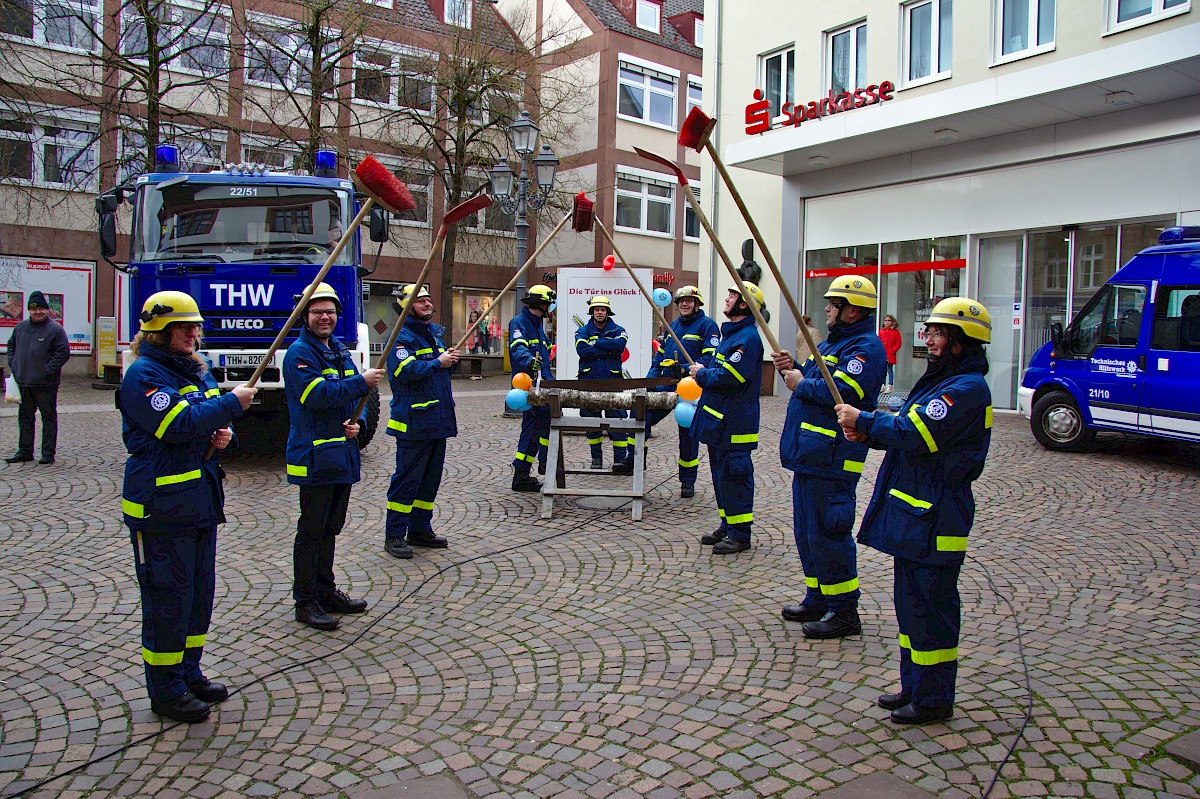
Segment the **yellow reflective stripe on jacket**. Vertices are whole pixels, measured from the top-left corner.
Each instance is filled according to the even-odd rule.
[[[432,348],[422,348],[414,351],[416,355],[430,354],[434,353]]]
[[[865,462],[846,460],[843,463],[843,470],[849,472],[861,474],[865,466]]]
[[[734,524],[749,523],[753,521],[753,512],[743,514],[725,517],[727,524]]]
[[[410,513],[412,509],[412,504],[405,504],[389,501],[387,503],[387,510],[402,513]]]
[[[522,337],[511,338],[509,344],[510,348],[515,345],[519,343],[524,344],[528,344],[528,341]]]
[[[907,415],[923,438],[931,454],[937,452],[938,448],[936,443],[929,429],[920,417],[917,412],[916,406],[910,409]]]
[[[721,365],[735,376],[740,383],[745,383],[746,379],[732,366],[728,362],[723,360],[721,363]]]
[[[306,477],[308,472],[307,467],[291,464],[287,464],[286,469],[288,475],[293,476]]]
[[[143,647],[141,653],[146,664],[153,666],[170,666],[182,663],[184,651],[172,652],[154,652]]]
[[[209,398],[220,395],[220,388],[213,388],[205,391],[205,397]]]
[[[181,483],[199,479],[201,478],[201,469],[196,469],[187,472],[171,475],[165,475],[154,478],[156,486],[160,486]]]
[[[813,432],[836,438],[838,433],[834,430],[817,426],[806,422],[801,422],[801,428]]]
[[[700,340],[702,336],[695,334],[686,334],[681,337],[682,340]]]
[[[300,403],[303,404],[309,394],[317,384],[326,381],[321,377],[316,378],[305,388],[300,397]]]
[[[841,380],[855,390],[859,397],[861,399],[865,398],[865,392],[859,384],[846,373],[839,369],[834,371],[832,376],[837,379]]]
[[[413,499],[412,506],[414,508],[431,511],[434,510],[434,503],[417,499]]]
[[[389,419],[387,425],[388,428],[402,432],[407,432],[407,424],[393,419]]]
[[[835,364],[838,363],[839,359],[837,356],[823,355],[822,359],[829,363]]]
[[[990,405],[985,408],[984,423],[985,429],[991,429],[993,425],[993,406]]]
[[[677,459],[677,462],[679,466],[687,468],[690,467],[698,467],[699,463],[699,457],[691,460],[686,460],[686,461],[681,458]]]
[[[889,489],[889,494],[905,502],[913,507],[923,509],[929,509],[933,506],[930,502],[916,498],[906,493],[895,488]]]
[[[706,347],[701,349],[701,355],[715,352],[715,348],[711,347]]]
[[[758,439],[758,433],[749,433],[747,434],[734,434],[730,436],[730,441],[732,444],[747,443],[757,443]]]
[[[190,635],[185,638],[185,649],[198,648],[202,648],[206,642],[206,634],[199,635]]]
[[[321,374],[331,374],[336,376],[338,374],[338,370],[334,368],[326,368],[322,370]]]
[[[165,415],[155,433],[156,438],[161,439],[172,421],[185,409],[190,405],[186,400],[181,400]]]
[[[953,662],[958,659],[958,647],[944,649],[923,651],[914,649],[908,635],[901,633],[898,638],[901,648],[909,650],[912,662],[918,665],[927,666],[934,666],[942,663]]]
[[[427,401],[418,403],[414,403],[410,406],[414,409],[425,408],[437,403],[441,400],[437,399],[434,399]]]
[[[717,418],[723,420],[724,416],[723,414],[710,407],[711,406],[702,406],[705,411],[713,415]]]
[[[415,360],[415,356],[410,356],[399,362],[399,363],[393,374],[397,376],[399,375],[401,371],[406,365]]]
[[[936,550],[946,552],[965,552],[967,549],[967,536],[936,536]]]
[[[345,436],[338,437],[325,439],[313,440],[313,447],[319,446],[323,444],[335,442],[344,442],[347,440]]]
[[[840,583],[827,585],[820,585],[820,590],[823,595],[829,596],[838,595],[851,592],[859,589],[859,581],[857,577],[851,579]]]
[[[181,395],[185,395],[194,392],[199,392],[200,390],[197,386],[193,385],[187,385],[177,389]]]
[[[354,376],[358,374],[357,369],[347,369],[343,371],[343,376]]]
[[[122,512],[125,514],[135,518],[146,518],[144,505],[122,498]]]

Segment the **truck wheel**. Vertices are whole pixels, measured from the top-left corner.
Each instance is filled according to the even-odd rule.
[[[1083,450],[1093,442],[1096,433],[1084,424],[1082,413],[1069,393],[1062,391],[1054,391],[1044,395],[1035,402],[1032,409],[1030,423],[1033,434],[1039,443],[1048,450],[1071,452]]]
[[[356,438],[359,444],[360,451],[364,449],[370,444],[378,429],[380,414],[381,401],[379,392],[377,388],[371,390],[365,410],[366,422]]]

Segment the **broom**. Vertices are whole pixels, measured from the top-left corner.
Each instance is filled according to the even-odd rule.
[[[412,307],[420,288],[427,278],[434,260],[448,235],[450,227],[462,219],[492,204],[491,198],[485,194],[479,194],[455,206],[445,213],[431,249],[417,280],[413,284],[414,288],[403,303],[399,317],[395,323],[376,363],[375,368],[382,369],[386,366],[387,358]],[[370,396],[369,392],[361,398],[350,418],[355,421],[361,416]]]
[[[816,344],[804,323],[803,315],[783,278],[777,263],[771,254],[740,193],[734,184],[724,164],[711,140],[711,135],[716,125],[716,120],[709,117],[698,107],[693,107],[681,128],[677,143],[698,153],[706,148],[724,182],[738,207],[769,267],[806,343],[815,357],[818,352]],[[830,379],[826,379],[835,398],[840,398]],[[822,376],[827,374],[827,368],[821,365]]]
[[[260,362],[245,385],[252,388],[256,384],[314,293],[374,205],[379,204],[393,214],[417,208],[408,187],[372,156],[368,155],[355,169],[351,176],[357,189],[368,196],[357,214],[345,230],[313,280],[307,287]],[[211,457],[216,447],[210,446],[205,458]]]

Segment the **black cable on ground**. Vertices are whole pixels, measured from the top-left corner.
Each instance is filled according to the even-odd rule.
[[[630,504],[632,498],[614,508],[597,512],[564,530],[503,549],[484,553],[463,560],[450,563],[428,575],[384,612],[376,617],[355,636],[340,646],[322,655],[315,655],[255,678],[243,686],[235,687],[229,692],[231,697],[276,676],[295,670],[340,654],[354,646],[369,632],[434,579],[448,572],[477,561],[494,558],[529,546],[546,542],[572,533],[609,514],[622,509]],[[3,799],[17,799],[60,779],[67,777],[137,746],[155,739],[170,731],[183,726],[188,726],[188,722],[174,722],[144,736],[57,774],[52,775],[15,793],[6,795]],[[655,490],[674,479],[674,474],[649,488]]]

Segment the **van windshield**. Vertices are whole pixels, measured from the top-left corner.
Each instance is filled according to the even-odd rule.
[[[1135,347],[1138,342],[1146,293],[1145,286],[1109,284],[1103,287],[1087,304],[1070,325],[1064,337],[1064,343],[1071,354],[1078,356],[1088,356],[1098,347]]]
[[[187,181],[160,189],[154,185],[142,186],[138,203],[140,210],[133,229],[133,261],[190,261],[231,262],[278,260],[323,263],[343,232],[343,220],[349,218],[349,191],[316,187],[233,184]],[[352,264],[353,248],[344,247],[337,264]]]

